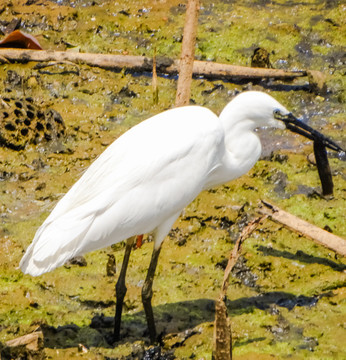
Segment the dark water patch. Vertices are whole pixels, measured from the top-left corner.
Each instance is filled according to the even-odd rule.
[[[176,6],[171,7],[169,11],[170,11],[171,14],[175,16],[185,14],[186,10],[186,5],[183,3],[181,3]]]
[[[328,9],[332,9],[339,6],[340,2],[340,0],[320,0],[321,3],[325,3],[325,8]]]
[[[257,83],[259,85],[265,89],[273,91],[284,92],[298,91],[302,91],[309,92],[311,88],[309,84],[308,83],[304,84],[288,84],[277,82],[270,80],[263,79]]]
[[[298,343],[297,348],[302,349],[306,349],[312,352],[318,344],[317,338],[307,337],[303,336],[304,328],[295,325],[291,323],[285,318],[280,314],[279,314],[277,318],[277,324],[271,326],[267,326],[267,330],[271,332],[274,336],[274,342],[287,342],[291,343],[293,342]]]
[[[63,326],[56,327],[45,325],[41,325],[41,329],[44,335],[44,346],[47,348],[58,349],[79,348],[82,344],[87,349],[93,347],[106,348],[110,349],[115,347],[111,340],[108,344],[105,333],[90,327],[79,327],[73,324]],[[173,350],[163,349],[160,345],[150,346],[142,341],[133,345],[131,355],[125,357],[121,357],[121,359],[146,359],[169,360],[174,359]],[[126,343],[134,341],[133,336],[128,337],[124,333],[124,340],[119,343],[126,342]],[[119,357],[107,357],[106,355],[105,359],[119,359]],[[109,341],[112,335],[108,334]],[[190,337],[188,333],[186,338]]]
[[[319,343],[317,339],[312,337],[304,337],[303,339],[303,343],[297,346],[298,349],[305,350],[314,351],[314,348],[319,345]]]
[[[221,89],[219,90],[224,90],[224,86],[221,84],[215,84],[213,88],[209,90],[206,90],[202,91],[202,95],[209,95],[215,91]]]
[[[164,353],[160,346],[153,346],[145,351],[144,353],[143,360],[163,360],[168,359],[166,360],[175,359],[175,357],[172,352],[168,353]],[[131,359],[133,358],[131,353]]]
[[[311,7],[311,3],[302,1],[296,1],[292,0],[281,2],[274,1],[268,0],[258,0],[254,1],[248,1],[242,2],[242,6],[246,6],[251,8],[258,7],[265,7],[269,6],[274,7],[272,6],[281,7],[287,7],[289,8],[299,6],[307,6]],[[338,0],[318,0],[316,5],[319,4],[326,2],[326,8],[332,8],[338,6]],[[230,4],[234,3],[234,0],[221,0],[222,2],[226,4]]]
[[[210,322],[214,321],[215,313],[215,301],[208,299],[199,299],[197,300],[159,305],[154,308],[155,321],[158,329],[161,333],[161,337],[168,333],[173,334],[188,331],[205,322]],[[130,341],[140,340],[148,336],[144,310],[136,313],[123,316],[122,323],[121,337],[126,341]],[[96,330],[103,335],[105,339],[109,339],[113,330],[114,324],[114,317],[107,317],[102,314],[98,314],[92,319],[90,327]]]
[[[322,21],[324,21],[324,16],[320,14],[313,16],[310,18],[310,25],[312,26],[317,24],[321,22]]]
[[[68,0],[49,0],[49,1],[58,5],[68,6],[73,8],[78,7],[87,7],[96,6],[100,5],[97,3],[100,1],[90,0],[72,0],[74,1]]]
[[[105,314],[97,314],[92,318],[90,326],[92,328],[98,329],[99,328],[112,328],[114,325],[114,318],[112,317],[107,317],[103,315]]]
[[[9,179],[15,175],[14,172],[0,171],[0,181],[5,181]]]
[[[321,189],[319,188],[315,188],[304,185],[298,185],[297,190],[292,193],[292,195],[296,195],[300,194],[305,195],[308,197],[316,197],[320,196],[321,192]]]
[[[282,257],[287,259],[294,260],[305,263],[310,264],[319,264],[323,265],[328,266],[334,270],[342,272],[346,269],[346,265],[332,261],[332,260],[327,259],[310,255],[300,250],[299,250],[294,254],[285,250],[283,251],[267,247],[261,245],[257,247],[258,251],[262,252],[264,256],[269,256]]]
[[[107,308],[111,307],[115,305],[115,301],[111,300],[104,301],[100,300],[99,301],[91,300],[87,300],[89,299],[83,300],[79,299],[79,298],[78,294],[77,296],[70,296],[71,299],[78,301],[83,306],[88,309],[93,309],[98,310]]]
[[[316,305],[318,301],[318,297],[315,296],[309,297],[301,295],[297,297],[281,298],[280,298],[275,302],[278,306],[287,308],[287,309],[291,310],[296,306],[302,307],[303,306],[311,307]]]
[[[310,296],[299,295],[297,296],[290,293],[284,292],[268,292],[266,293],[262,293],[257,296],[246,298],[242,298],[235,300],[226,302],[231,311],[242,309],[240,310],[251,312],[253,308],[257,308],[261,310],[269,310],[275,305],[286,308],[291,311],[295,306],[303,307],[311,307],[316,305],[321,297],[328,297],[332,295],[329,292],[314,296],[308,297]]]
[[[329,67],[344,67],[342,66],[346,65],[346,54],[344,50],[342,49],[338,50],[331,52],[330,51],[327,55],[323,56],[323,59]]]
[[[77,347],[82,344],[88,348],[93,347],[102,347],[106,348],[110,347],[105,340],[102,334],[96,330],[89,327],[79,327],[74,324],[68,324],[70,325],[60,326],[56,328],[52,326],[41,325],[41,329],[44,335],[44,346],[48,348],[57,348],[64,349],[68,348]]]
[[[302,62],[306,65],[310,65],[311,62],[313,58],[313,53],[311,48],[311,44],[309,40],[305,39],[302,39],[295,47],[295,49],[297,52],[301,62]]]
[[[137,343],[132,346],[132,350],[130,355],[126,356],[117,357],[111,357],[105,356],[104,360],[135,360],[139,359],[144,360],[172,360],[176,358],[174,355],[174,350],[171,349],[167,351],[162,347],[158,345],[149,347],[144,345],[145,344]]]
[[[138,94],[132,90],[126,85],[127,86],[122,87],[121,90],[116,93],[112,91],[111,92],[107,94],[107,96],[110,100],[111,104],[123,104],[127,107],[129,107],[131,103],[131,99],[137,98]],[[108,109],[110,105],[106,105],[106,109]]]
[[[328,18],[327,18],[325,19],[324,20],[324,21],[332,25],[333,26],[338,27],[341,25],[337,23],[332,19]]]
[[[288,175],[281,171],[277,171],[268,177],[269,182],[275,185],[274,188],[274,192],[280,197],[286,199],[290,197],[290,196],[291,195],[286,192],[286,187],[288,183]]]
[[[256,90],[251,87],[257,85],[268,90],[281,92],[300,91],[310,91],[310,87],[308,83],[304,84],[297,84],[281,83],[280,80],[267,79],[247,78],[240,77],[226,78],[220,79],[217,75],[193,75],[193,79],[197,79],[214,80],[222,81],[224,83],[228,83],[238,85],[244,85],[243,91],[248,90]],[[152,74],[150,71],[144,72],[137,72],[130,69],[125,71],[126,74],[130,74],[134,77],[143,77],[152,78]],[[157,77],[172,80],[178,80],[178,74],[174,74],[158,73]],[[220,84],[220,85],[214,87],[212,91],[208,90],[202,94],[206,96],[211,95],[207,92],[212,92],[216,90],[221,91],[229,91]],[[235,90],[235,93],[229,96],[235,96],[239,91]],[[121,71],[115,70],[111,70],[118,73]]]
[[[238,347],[245,346],[252,343],[259,342],[266,340],[266,337],[258,337],[256,338],[249,339],[242,341],[240,341],[236,340],[233,345],[233,347]]]
[[[240,256],[237,262],[233,268],[232,271],[232,276],[240,280],[242,284],[248,287],[253,288],[258,288],[256,281],[258,280],[258,276],[252,272],[250,268],[246,265],[247,261],[247,259],[242,256]],[[228,259],[226,258],[218,262],[215,266],[224,270],[225,270],[226,267],[228,263]]]
[[[45,341],[45,347],[54,348],[64,348],[77,347],[79,343],[89,347],[96,346],[98,347],[109,348],[113,347],[112,340],[112,335],[114,323],[114,317],[107,317],[102,314],[97,314],[91,321],[90,326],[80,327],[74,324],[56,327],[41,325]],[[157,326],[161,333],[161,339],[167,334],[177,334],[183,332],[189,331],[194,328],[202,323],[209,322],[213,322],[215,317],[215,304],[214,300],[206,299],[197,299],[199,300],[186,301],[161,305],[154,307],[154,312]],[[303,306],[308,307],[315,306],[321,297],[332,296],[329,292],[310,297],[301,295],[296,296],[290,293],[284,292],[269,292],[250,297],[244,297],[232,301],[227,299],[227,306],[229,310],[230,316],[241,313],[250,313],[257,309],[268,311],[272,311],[273,307],[284,307],[291,310],[296,306]],[[124,315],[122,323],[122,331],[121,335],[123,339],[119,342],[134,342],[148,337],[144,311],[141,311],[136,313]],[[246,343],[238,343],[238,346],[246,345]],[[252,339],[253,342],[257,341],[261,341],[261,339]],[[278,310],[275,314],[280,314]]]

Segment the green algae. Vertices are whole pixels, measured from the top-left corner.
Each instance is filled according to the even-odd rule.
[[[87,167],[114,139],[142,120],[172,106],[175,95],[175,79],[159,77],[159,104],[153,104],[150,77],[107,71],[82,65],[60,64],[41,70],[29,63],[2,65],[0,78],[4,81],[7,70],[15,70],[24,80],[24,88],[11,89],[13,94],[31,96],[39,103],[48,104],[60,112],[67,126],[68,136],[63,153],[52,153],[44,148],[29,147],[19,152],[0,148],[0,172],[7,171],[8,179],[0,182],[1,203],[0,258],[0,342],[23,335],[37,328],[61,327],[72,324],[79,328],[64,329],[55,337],[45,330],[47,355],[52,358],[130,358],[136,348],[147,348],[146,324],[141,301],[141,288],[150,259],[152,244],[147,237],[141,249],[135,250],[131,256],[127,279],[127,292],[123,321],[124,339],[113,349],[90,323],[95,316],[111,317],[114,313],[114,287],[117,276],[106,276],[107,253],[115,255],[118,273],[122,262],[123,244],[84,255],[88,266],[68,265],[37,278],[23,275],[17,267],[24,250],[30,243],[35,232],[58,200],[80,176]],[[219,294],[224,269],[218,265],[227,257],[244,218],[254,216],[260,199],[265,199],[310,222],[345,237],[345,162],[336,158],[330,159],[335,187],[334,199],[326,200],[318,195],[320,185],[316,169],[306,158],[312,151],[311,144],[300,145],[302,138],[284,135],[287,140],[274,154],[259,161],[251,171],[240,179],[202,194],[184,210],[163,246],[154,284],[153,305],[159,331],[163,333],[164,351],[174,348],[175,358],[211,358],[215,299]],[[267,220],[245,243],[243,253],[248,270],[257,277],[256,286],[245,286],[244,279],[233,276],[228,293],[228,308],[232,320],[234,356],[240,359],[279,359],[293,356],[297,359],[332,359],[345,357],[344,343],[345,297],[345,259],[326,249]],[[289,85],[270,88],[272,94],[288,108],[300,114],[311,114],[310,122],[338,141],[344,142],[345,77],[337,59],[345,39],[342,30],[346,26],[342,6],[327,7],[324,2],[274,2],[225,2],[204,3],[200,15],[196,57],[241,65],[249,65],[253,49],[260,46],[271,52],[271,62],[276,67],[301,69],[307,66],[325,72],[330,93],[323,99]],[[95,2],[94,6],[71,7],[54,4],[23,6],[24,1],[14,1],[2,13],[2,19],[12,20],[12,10],[17,11],[26,23],[25,31],[37,36],[46,49],[64,49],[68,47],[78,51],[152,56],[156,47],[157,54],[177,58],[180,52],[185,7],[178,7],[179,2]],[[263,90],[260,85],[242,85],[202,79],[193,79],[191,100],[218,113],[235,92],[247,88]],[[89,347],[88,353],[77,352],[79,342]],[[187,328],[195,332],[189,338],[184,335]],[[45,22],[40,21],[45,10]],[[1,82],[1,94],[6,86]],[[280,139],[281,133],[271,133]]]

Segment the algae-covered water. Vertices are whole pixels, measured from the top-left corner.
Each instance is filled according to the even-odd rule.
[[[109,344],[115,305],[114,287],[121,267],[124,248],[121,244],[85,255],[85,261],[68,265],[36,278],[22,274],[18,267],[19,261],[38,228],[58,201],[96,157],[116,138],[141,121],[174,105],[176,78],[158,77],[159,103],[154,105],[150,74],[132,74],[126,71],[114,72],[81,64],[51,63],[43,68],[32,62],[24,64],[0,64],[0,95],[11,100],[31,98],[37,108],[57,110],[64,120],[66,137],[28,145],[22,150],[0,148],[0,343],[40,329],[44,332],[44,352],[50,359],[136,359],[160,358],[194,359],[211,359],[213,343],[214,300],[218,297],[227,259],[236,238],[246,222],[255,216],[260,199],[265,199],[301,218],[342,237],[346,236],[345,213],[346,186],[345,159],[330,155],[334,184],[334,198],[323,199],[315,165],[311,161],[312,143],[298,136],[279,131],[259,131],[264,143],[264,155],[251,171],[239,179],[202,194],[183,211],[163,245],[154,282],[153,306],[161,344],[150,348],[140,293],[151,255],[152,245],[150,236],[145,236],[143,246],[133,251],[129,265],[121,341],[114,346]],[[196,50],[196,59],[250,66],[253,51],[259,47],[267,49],[274,68],[320,70],[326,75],[328,91],[324,94],[309,92],[307,77],[287,83],[264,80],[255,83],[236,83],[194,78],[190,102],[205,106],[218,113],[237,92],[253,88],[270,93],[298,116],[345,147],[345,73],[346,7],[339,1],[224,1],[201,1]],[[346,259],[267,219],[245,243],[241,258],[233,274],[227,296],[227,305],[232,321],[234,359],[344,359],[346,331]],[[0,31],[16,22],[20,29],[35,36],[45,49],[132,55],[179,57],[186,2],[173,0],[141,1],[49,1],[5,0],[0,3]],[[107,275],[108,254],[116,258],[116,275]]]

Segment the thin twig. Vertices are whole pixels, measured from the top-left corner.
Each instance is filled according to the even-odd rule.
[[[223,295],[226,295],[229,283],[229,276],[239,257],[240,256],[243,242],[245,241],[263,220],[267,218],[267,215],[263,215],[256,218],[252,221],[245,227],[237,240],[235,245],[231,253],[225,270],[224,277],[222,285],[222,289]]]
[[[152,76],[152,81],[153,99],[153,104],[156,105],[158,104],[158,83],[157,79],[156,62],[156,46],[154,49],[153,63]]]
[[[232,360],[232,341],[231,322],[227,314],[226,299],[226,295],[229,283],[229,276],[237,261],[241,253],[242,245],[244,242],[257,227],[261,221],[268,217],[264,215],[254,219],[245,227],[237,240],[235,245],[231,253],[225,270],[224,277],[219,298],[216,300],[215,309],[214,338],[214,354],[213,358],[216,360]]]

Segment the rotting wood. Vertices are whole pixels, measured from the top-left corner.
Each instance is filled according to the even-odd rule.
[[[153,59],[148,57],[141,56],[81,53],[71,51],[35,50],[11,49],[0,49],[0,62],[8,61],[13,62],[21,62],[26,63],[32,61],[36,62],[57,61],[68,61],[80,64],[85,64],[111,70],[121,70],[124,68],[134,72],[151,72],[153,67]],[[307,71],[291,71],[278,69],[245,67],[219,63],[203,61],[194,61],[193,66],[193,74],[196,76],[202,76],[209,78],[231,80],[249,80],[267,78],[286,80],[307,76]],[[180,61],[171,59],[166,57],[157,57],[156,62],[158,74],[164,74],[175,75],[178,73]]]
[[[229,284],[229,276],[237,261],[241,253],[242,245],[244,242],[264,219],[267,218],[267,215],[263,215],[256,218],[245,227],[237,240],[235,245],[230,255],[225,271],[223,281],[219,298],[216,300],[215,309],[214,338],[214,351],[213,358],[216,360],[232,360],[232,341],[231,322],[227,314],[226,299],[226,295]]]
[[[290,229],[295,231],[332,250],[346,257],[346,240],[339,237],[301,219],[296,216],[285,211],[269,203],[262,200],[263,207],[259,208],[259,213],[267,215],[273,220],[284,225]]]
[[[13,347],[25,345],[29,350],[33,350],[35,351],[39,350],[42,346],[43,342],[43,334],[41,331],[37,331],[14,339],[6,342],[6,346],[11,347]]]
[[[4,347],[1,351],[1,355],[0,357],[14,359],[35,359],[40,360],[46,358],[44,350],[44,344],[43,335],[42,331],[37,331],[32,333],[10,340],[6,342]]]
[[[185,18],[185,23],[183,35],[182,49],[181,54],[179,65],[179,75],[177,87],[176,99],[175,104],[177,107],[180,106],[188,105],[190,101],[190,97],[193,69],[195,50],[196,39],[198,19],[199,5],[199,0],[188,0]]]
[[[215,311],[214,334],[213,336],[214,340],[214,347],[213,360],[232,360],[232,341],[231,322],[228,316],[227,312],[227,308],[223,294],[220,294],[220,297],[216,300],[215,305]]]

